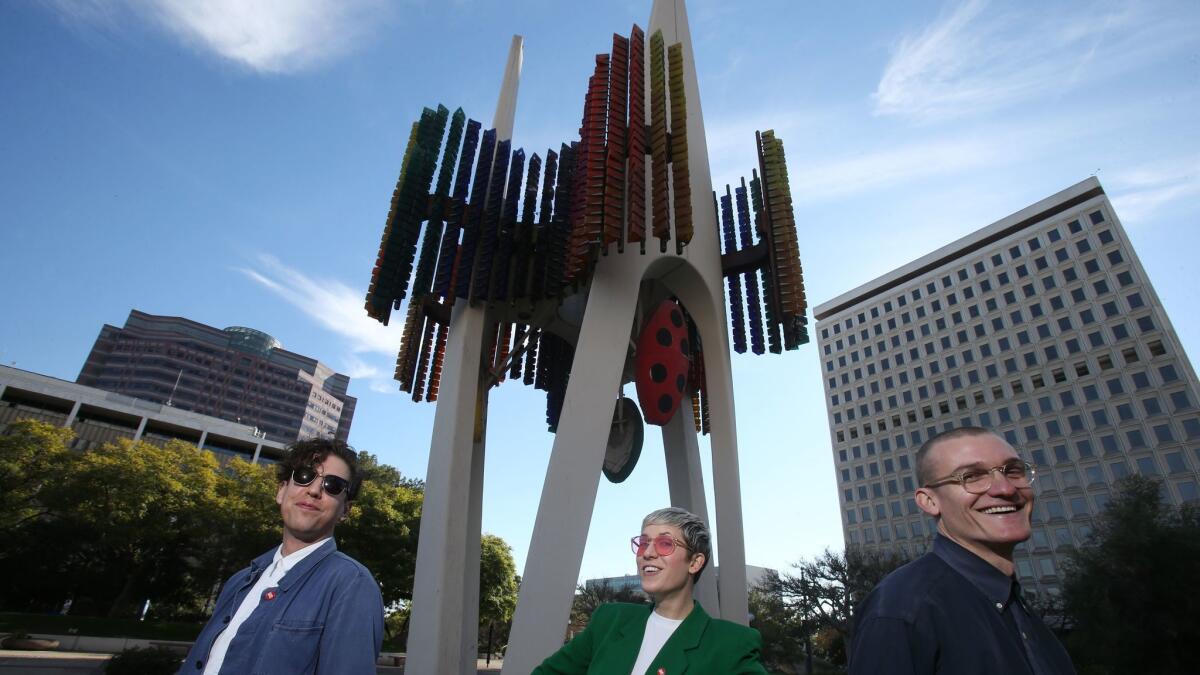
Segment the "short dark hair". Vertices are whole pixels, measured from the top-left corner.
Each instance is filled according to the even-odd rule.
[[[924,442],[917,451],[915,459],[916,463],[916,472],[918,487],[924,487],[931,481],[936,478],[930,475],[931,471],[929,464],[928,455],[930,451],[936,444],[958,438],[986,435],[998,435],[990,429],[978,426],[964,426],[951,429],[935,435]]]
[[[288,446],[285,458],[276,466],[276,475],[280,483],[287,482],[295,469],[306,467],[314,467],[324,462],[328,456],[333,455],[343,460],[348,466],[350,471],[347,501],[351,501],[357,497],[362,481],[359,471],[356,451],[342,441],[328,438],[312,438],[295,442]]]

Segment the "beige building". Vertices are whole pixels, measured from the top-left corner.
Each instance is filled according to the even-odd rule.
[[[1195,374],[1147,275],[1098,180],[1090,178],[814,308],[846,544],[918,554],[930,544],[935,521],[920,514],[911,497],[915,479],[913,454],[926,438],[955,426],[978,425],[995,429],[1038,468],[1034,535],[1018,552],[1017,571],[1026,587],[1057,594],[1066,552],[1091,534],[1095,517],[1110,499],[1113,482],[1134,472],[1160,479],[1172,503],[1200,499],[1200,388]]]
[[[249,461],[277,462],[282,456],[284,444],[268,439],[253,427],[187,411],[157,403],[101,390],[6,366],[0,366],[0,433],[12,422],[19,419],[34,419],[72,429],[77,435],[72,447],[83,450],[122,438],[161,444],[173,439],[183,440],[213,452],[222,462],[237,456]]]

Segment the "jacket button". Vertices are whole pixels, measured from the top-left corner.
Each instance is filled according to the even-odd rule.
[[[196,668],[198,669],[202,669],[204,664],[204,660],[197,660],[196,663]]]
[[[225,616],[223,619],[223,623],[226,624],[230,623],[231,620],[231,616]]]

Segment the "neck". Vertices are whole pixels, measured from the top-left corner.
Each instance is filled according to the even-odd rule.
[[[1015,545],[1002,545],[993,548],[961,540],[950,534],[939,521],[938,526],[939,533],[975,555],[994,567],[1007,576],[1013,576],[1015,566],[1013,560]]]
[[[676,620],[686,618],[691,612],[695,604],[691,592],[691,584],[689,583],[684,588],[664,596],[655,598],[655,612],[665,618]]]
[[[311,541],[304,541],[291,536],[285,532],[282,541],[280,553],[284,557],[315,544],[319,540]]]

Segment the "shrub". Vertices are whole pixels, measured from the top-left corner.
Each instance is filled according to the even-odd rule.
[[[171,650],[159,647],[145,649],[137,648],[128,649],[113,657],[109,662],[105,671],[106,675],[174,675],[179,668],[183,658]]]

